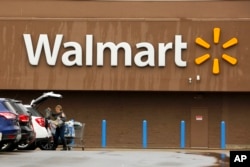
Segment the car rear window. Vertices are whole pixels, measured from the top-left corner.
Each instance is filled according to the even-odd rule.
[[[5,101],[4,101],[0,103],[0,112],[6,112],[7,111],[17,114],[15,110],[9,102]]]
[[[28,109],[24,107],[22,103],[16,103],[17,107],[17,109],[18,107],[22,114],[30,115],[28,113]]]
[[[43,117],[43,115],[33,108],[31,107],[27,107],[28,111],[30,112],[32,116]]]
[[[4,112],[9,111],[4,105],[3,103],[0,103],[0,112]]]
[[[22,105],[23,104],[14,100],[12,100],[10,101],[11,105],[18,114],[22,114],[29,115],[26,108]]]

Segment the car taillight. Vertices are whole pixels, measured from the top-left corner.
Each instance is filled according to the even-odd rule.
[[[36,118],[35,120],[40,126],[45,127],[45,122],[44,118]]]
[[[12,134],[8,134],[5,136],[9,139],[15,139],[16,137],[17,136]]]
[[[0,116],[2,116],[6,118],[7,119],[16,119],[16,115],[12,113],[8,113],[7,112],[3,113],[0,113]]]
[[[29,117],[30,116],[26,115],[21,114],[20,116],[19,114],[19,121],[22,122],[29,122]]]

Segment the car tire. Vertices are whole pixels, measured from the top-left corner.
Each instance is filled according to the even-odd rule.
[[[17,147],[18,150],[35,150],[37,147],[36,143],[34,142],[30,144],[19,144]]]
[[[42,150],[54,150],[53,147],[53,142],[42,142],[38,144],[38,147]]]
[[[0,151],[2,151],[3,143],[0,143]]]
[[[3,144],[1,148],[1,151],[12,151],[16,149],[17,148],[17,144],[13,142],[11,142],[9,143]]]

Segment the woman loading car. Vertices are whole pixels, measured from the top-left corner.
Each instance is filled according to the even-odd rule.
[[[53,149],[53,150],[57,150],[56,149],[58,145],[58,142],[59,138],[59,136],[63,145],[63,149],[61,150],[67,150],[67,148],[66,141],[64,136],[65,128],[66,115],[64,113],[62,109],[62,106],[61,105],[57,105],[55,108],[55,112],[53,112],[51,116],[52,116],[52,122],[55,126],[54,140]]]

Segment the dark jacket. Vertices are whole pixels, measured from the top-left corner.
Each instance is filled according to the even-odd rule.
[[[58,120],[58,119],[62,121],[62,125],[61,123],[60,127],[64,125],[66,121],[66,116],[62,110],[60,113],[52,113],[52,120]]]

